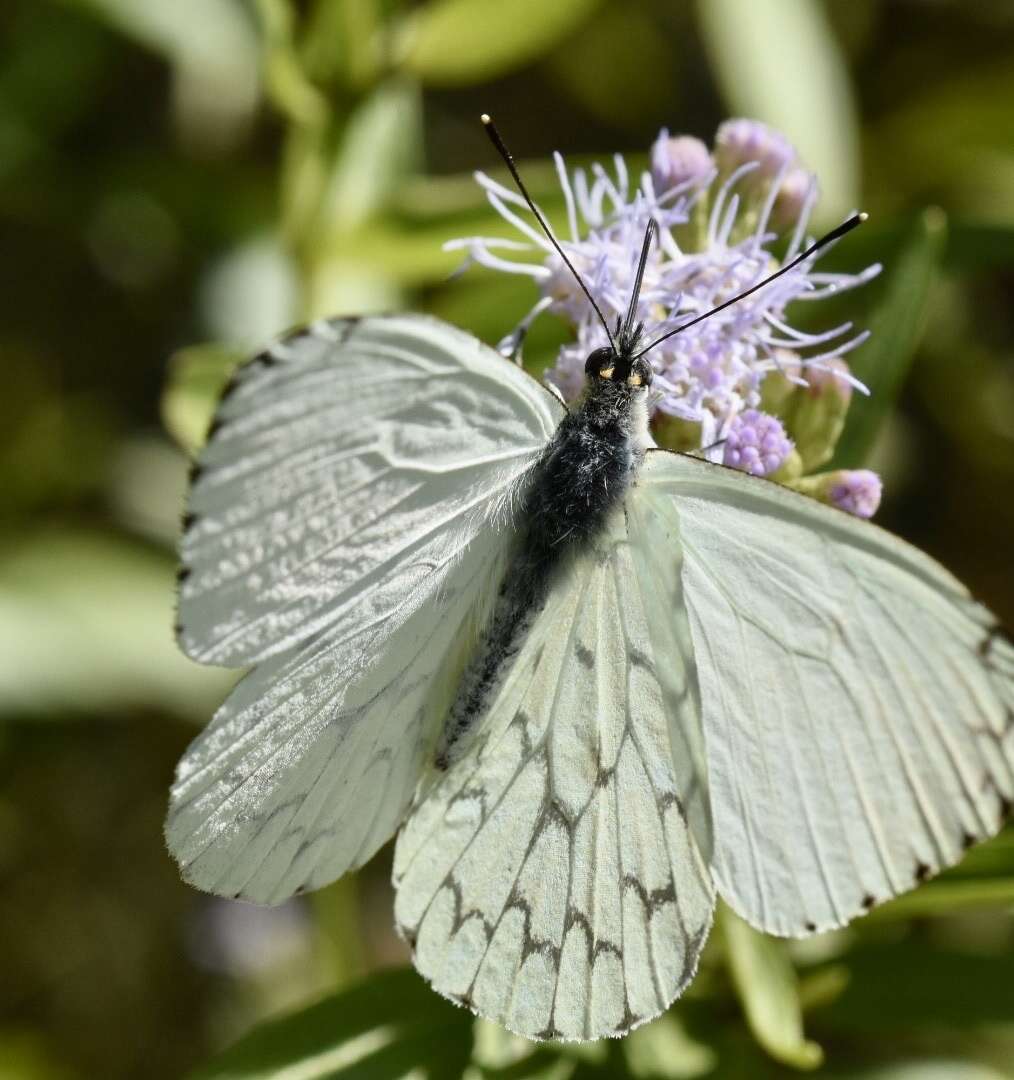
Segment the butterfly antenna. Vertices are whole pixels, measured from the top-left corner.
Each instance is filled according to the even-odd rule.
[[[542,230],[573,276],[589,301],[604,329],[611,347],[616,350],[615,341],[603,314],[587,286],[554,236],[547,223],[531,197],[522,180],[512,157],[490,116],[483,113],[480,118],[488,136],[506,165],[517,187]]]
[[[846,234],[867,220],[868,215],[864,212],[855,214],[812,244],[787,264],[756,284],[700,315],[664,334],[640,351],[633,359],[637,359],[656,347],[664,341],[680,333],[737,303],[790,271],[818,251]]]
[[[619,333],[619,344],[621,350],[632,348],[634,323],[647,260],[651,245],[657,233],[657,225],[654,219],[650,219],[646,229],[629,305],[623,326]]]

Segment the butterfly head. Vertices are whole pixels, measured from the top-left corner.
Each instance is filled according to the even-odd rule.
[[[618,352],[609,346],[595,349],[588,357],[585,366],[585,374],[589,384],[611,383],[615,385],[624,385],[633,390],[644,391],[651,385],[653,370],[649,361],[642,357],[632,358],[626,350]]]

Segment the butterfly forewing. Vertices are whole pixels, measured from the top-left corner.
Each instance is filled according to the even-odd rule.
[[[715,832],[714,871],[720,893],[742,915],[761,929],[791,937],[837,926],[957,861],[967,845],[996,833],[1014,797],[1014,652],[991,616],[953,577],[922,553],[878,528],[764,480],[669,452],[651,452],[640,477],[648,498],[677,507],[684,548],[684,580],[700,686]]]
[[[274,345],[239,370],[220,405],[192,485],[183,540],[179,622],[180,645],[196,660],[230,666],[249,664],[287,650],[331,625],[349,634],[388,617],[401,595],[430,574],[433,566],[457,555],[491,518],[552,433],[562,410],[558,403],[531,378],[468,335],[434,319],[411,315],[322,322]]]

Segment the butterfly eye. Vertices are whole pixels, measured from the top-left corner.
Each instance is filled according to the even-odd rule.
[[[627,379],[627,384],[632,387],[639,388],[647,388],[651,385],[653,374],[653,370],[651,364],[642,358],[639,358],[634,361],[629,375]]]
[[[611,378],[615,364],[616,358],[614,351],[608,347],[602,347],[589,354],[585,366],[585,375],[591,377],[599,377],[607,379]]]

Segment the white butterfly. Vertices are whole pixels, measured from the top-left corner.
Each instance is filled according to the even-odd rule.
[[[1014,800],[1014,649],[993,618],[935,561],[878,528],[763,479],[660,449],[641,450],[644,361],[589,357],[589,384],[625,398],[628,487],[595,503],[595,474],[572,455],[549,469],[545,449],[574,418],[542,385],[471,336],[430,317],[410,315],[321,322],[274,345],[240,370],[225,395],[194,477],[182,549],[179,642],[196,661],[252,668],[180,761],[166,830],[187,881],[209,892],[272,904],[362,866],[401,826],[395,856],[396,918],[420,972],[443,994],[529,1038],[586,1039],[622,1034],[664,1010],[692,980],[718,892],[750,924],[777,935],[801,936],[835,927],[957,861],[967,846],[996,832]],[[568,514],[581,527],[574,489],[601,508],[601,520],[541,577],[530,556]]]

